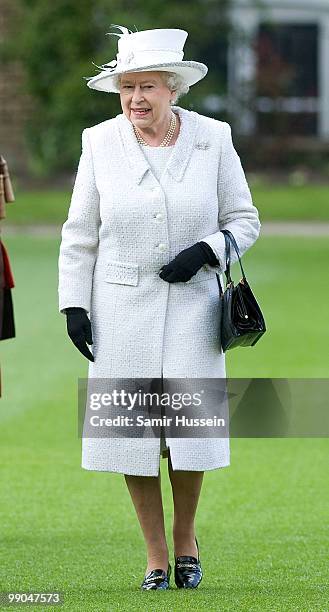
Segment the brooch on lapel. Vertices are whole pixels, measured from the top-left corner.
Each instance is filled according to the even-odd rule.
[[[200,141],[196,143],[195,146],[196,149],[205,150],[209,149],[211,145],[210,144],[208,141]]]

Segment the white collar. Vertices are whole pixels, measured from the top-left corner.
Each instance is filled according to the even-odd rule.
[[[189,111],[178,106],[172,106],[172,110],[179,114],[181,123],[180,127],[180,131],[168,163],[167,169],[176,181],[181,181],[190,158],[195,144],[195,139],[199,122],[199,114],[193,111]],[[141,149],[134,132],[133,125],[129,120],[124,113],[117,115],[119,132],[124,150],[129,162],[130,168],[136,182],[139,184],[147,170],[152,171],[147,159]]]

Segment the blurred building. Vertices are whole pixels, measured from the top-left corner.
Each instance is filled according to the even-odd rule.
[[[324,141],[329,139],[329,0],[232,0],[230,12],[233,28],[230,36],[228,52],[228,106],[233,116],[236,132],[242,135],[250,136],[256,133],[261,136],[274,135],[298,135]]]

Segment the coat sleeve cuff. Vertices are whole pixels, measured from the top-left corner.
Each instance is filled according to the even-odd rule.
[[[60,302],[59,307],[59,313],[64,315],[67,313],[65,312],[67,308],[81,308],[85,310],[88,315],[90,311],[86,303],[81,305],[81,301],[76,301],[78,302],[74,303],[74,300],[70,299],[72,300]]]
[[[212,266],[216,271],[221,272],[225,271],[226,267],[225,256],[225,239],[223,234],[220,231],[201,239],[202,241],[209,245],[214,253],[219,263],[215,266]]]

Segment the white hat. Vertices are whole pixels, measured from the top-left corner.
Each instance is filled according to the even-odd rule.
[[[161,71],[168,71],[176,73],[183,77],[187,85],[191,86],[206,76],[208,69],[205,64],[194,61],[183,61],[183,47],[188,35],[186,31],[179,29],[156,29],[133,32],[124,27],[111,24],[112,26],[121,29],[121,34],[113,33],[107,34],[118,36],[118,48],[117,59],[97,67],[102,71],[94,77],[87,77],[89,88],[101,91],[119,93],[114,84],[114,76],[128,72]]]

